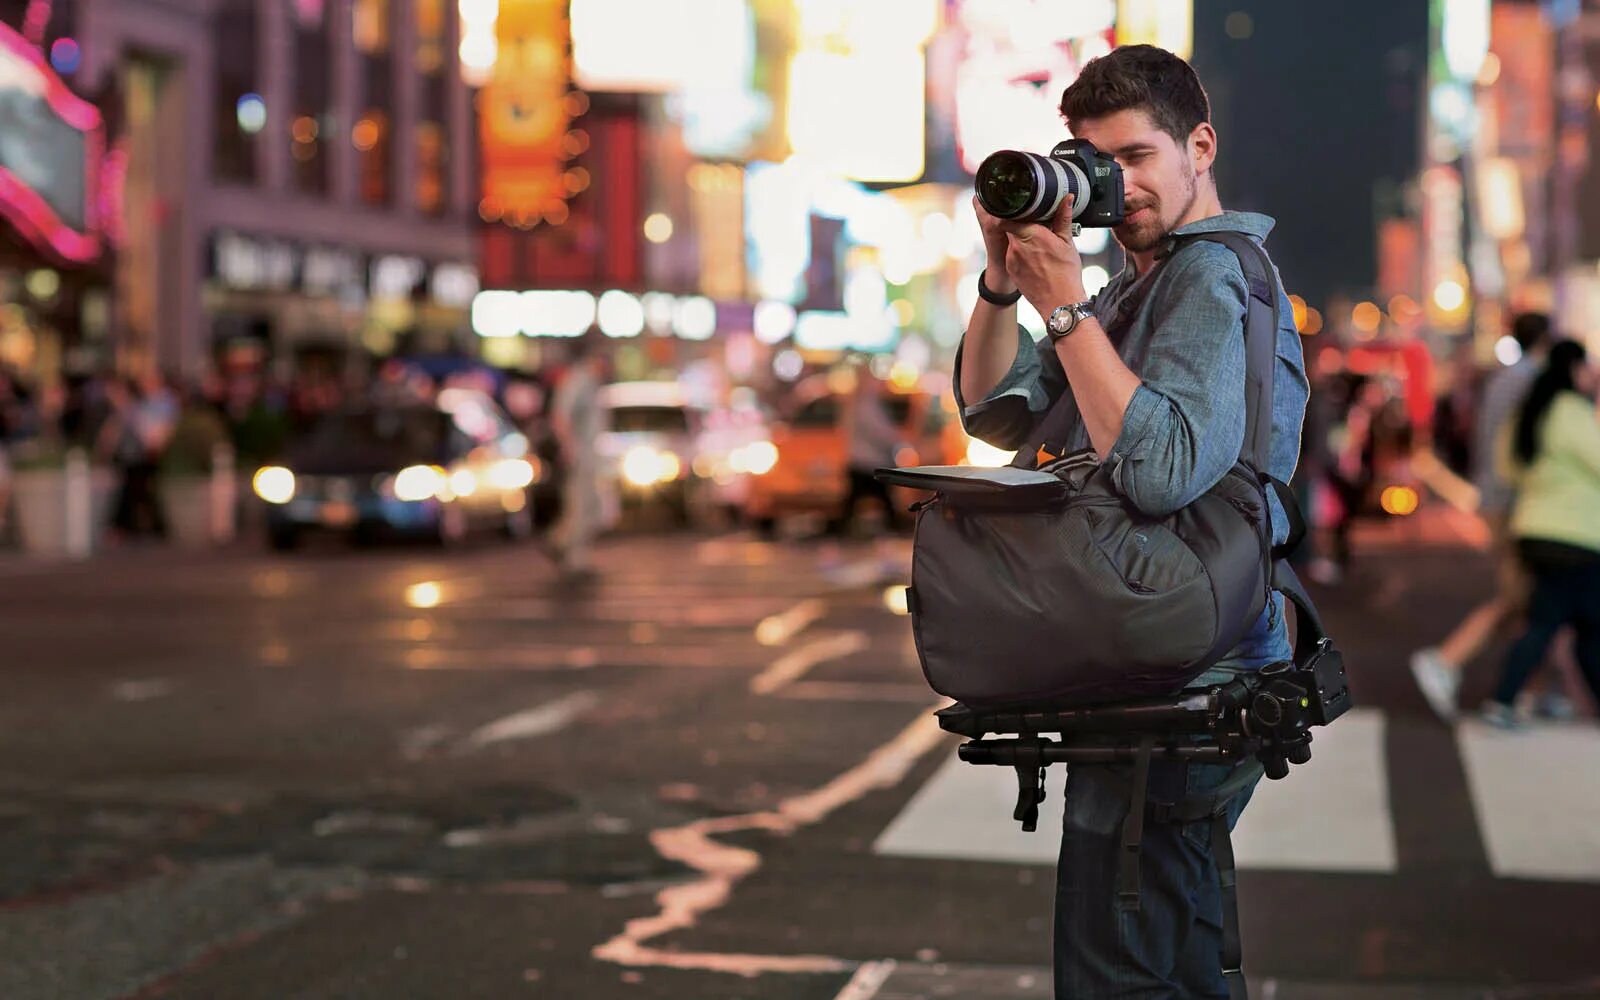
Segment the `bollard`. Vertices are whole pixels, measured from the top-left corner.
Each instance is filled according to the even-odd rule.
[[[88,558],[92,553],[93,530],[92,486],[88,459],[83,449],[74,447],[66,453],[64,465],[64,549],[68,558],[80,560]]]

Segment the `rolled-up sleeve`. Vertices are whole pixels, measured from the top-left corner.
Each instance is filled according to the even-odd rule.
[[[1143,367],[1136,373],[1142,378],[1124,413],[1121,432],[1106,460],[1113,463],[1113,481],[1139,510],[1151,516],[1163,516],[1184,507],[1216,484],[1239,457],[1245,430],[1245,346],[1243,332],[1248,295],[1244,276],[1230,252],[1226,255],[1184,254],[1173,262],[1174,272],[1152,306],[1155,334]]]
[[[982,399],[969,405],[960,391],[964,344],[958,349],[954,365],[954,394],[964,428],[968,434],[999,448],[1013,450],[1022,446],[1038,419],[1048,408],[1050,397],[1039,352],[1030,334],[1022,326],[1017,325],[1017,350],[1010,369],[990,393]]]

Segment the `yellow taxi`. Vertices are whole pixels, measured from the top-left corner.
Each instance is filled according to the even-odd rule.
[[[780,418],[769,428],[776,458],[768,470],[752,478],[744,509],[747,522],[764,534],[773,532],[780,518],[800,514],[822,515],[833,529],[842,528],[849,515],[849,431],[855,399],[853,374],[839,373],[812,376],[796,385]],[[967,438],[950,394],[927,383],[888,382],[882,403],[891,422],[903,431],[896,466],[970,463],[997,464],[984,451],[986,446]],[[917,494],[897,488],[890,494],[901,512],[917,498]]]

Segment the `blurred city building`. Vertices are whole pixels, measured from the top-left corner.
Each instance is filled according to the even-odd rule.
[[[688,379],[777,390],[846,357],[868,357],[881,375],[913,380],[947,368],[974,300],[983,249],[970,205],[972,168],[998,147],[1047,149],[1063,136],[1056,101],[1083,63],[1124,41],[1154,41],[1187,53],[1192,35],[1190,0],[1101,0],[1067,5],[1018,0],[503,0],[492,4],[463,0],[459,6],[480,76],[482,284],[472,315],[486,356],[507,367],[534,366],[566,355],[558,341],[595,331],[608,340],[619,376],[636,378],[670,368]],[[1121,262],[1103,230],[1082,237],[1091,285],[1103,283]],[[1024,322],[1042,334],[1042,320],[1025,308]]]
[[[169,371],[193,375],[218,362],[275,363],[284,375],[306,361],[335,366],[363,350],[384,355],[409,340],[420,347],[444,345],[465,323],[477,282],[471,223],[477,186],[471,91],[459,71],[458,17],[449,0],[13,0],[0,5],[0,31],[12,62],[43,65],[103,118],[83,162],[42,141],[23,154],[50,176],[72,169],[82,175],[86,244],[73,253],[12,227],[6,241],[26,247],[25,303],[60,284],[47,356],[77,351],[99,364],[155,361]],[[9,141],[34,142],[32,130]]]

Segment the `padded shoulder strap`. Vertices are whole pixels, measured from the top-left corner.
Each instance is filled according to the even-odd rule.
[[[1266,468],[1270,453],[1277,331],[1280,320],[1280,304],[1276,274],[1263,248],[1253,239],[1239,232],[1221,231],[1177,236],[1178,246],[1197,241],[1217,243],[1226,247],[1238,258],[1249,288],[1245,328],[1247,356],[1246,394],[1247,412],[1247,432],[1240,458],[1258,472]]]

